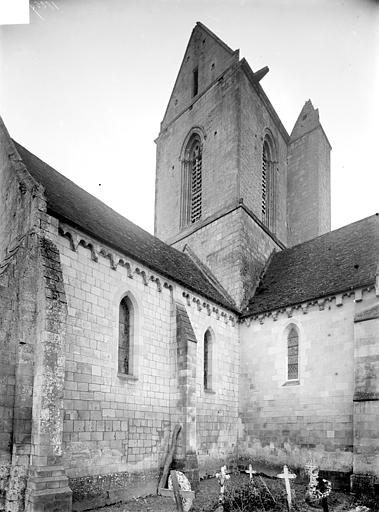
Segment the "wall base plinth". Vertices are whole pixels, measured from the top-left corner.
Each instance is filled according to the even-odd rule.
[[[352,474],[350,478],[350,484],[352,492],[358,494],[373,495],[379,493],[379,485],[378,478],[373,475],[365,474]]]
[[[190,481],[192,490],[197,491],[200,482],[199,475],[199,468],[197,454],[194,452],[187,452],[184,460],[184,464],[183,471],[189,480]]]
[[[62,466],[48,466],[39,468],[34,467],[30,469],[30,474],[27,485],[25,500],[25,512],[53,512],[59,510],[59,512],[71,512],[72,508],[72,492],[68,484],[68,479]]]

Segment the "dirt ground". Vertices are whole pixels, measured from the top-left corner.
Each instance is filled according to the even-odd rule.
[[[159,496],[149,496],[144,498],[137,498],[129,502],[106,507],[97,510],[97,512],[176,512],[176,507],[173,499]],[[196,495],[191,511],[196,512],[213,512],[217,507],[219,491],[219,486],[215,477],[200,481],[200,488]],[[375,500],[359,499],[351,495],[340,492],[333,492],[328,499],[329,512],[341,512],[355,510],[356,505],[365,505],[369,506],[371,512],[379,511],[379,503],[375,503]],[[254,477],[257,488],[262,488],[266,485],[277,501],[277,505],[274,510],[287,510],[285,503],[285,494],[283,482],[277,479]],[[305,484],[292,484],[294,511],[307,512],[322,510],[322,508],[311,507],[304,501],[306,488]],[[228,481],[229,493],[232,489],[242,485],[247,485],[248,481],[248,476],[242,475],[233,475],[231,480]],[[257,512],[270,512],[274,508],[267,508],[263,502],[262,505],[256,508]]]

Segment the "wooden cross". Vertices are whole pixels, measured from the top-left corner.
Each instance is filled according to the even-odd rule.
[[[292,499],[291,494],[290,479],[295,479],[296,475],[292,473],[289,473],[287,465],[284,465],[282,474],[278,474],[277,477],[285,480],[285,484],[287,496],[288,509],[290,512],[292,505]]]
[[[252,481],[253,475],[254,474],[256,474],[256,471],[252,469],[252,465],[250,463],[248,469],[249,470],[245,470],[245,473],[249,474],[249,478],[251,482]]]

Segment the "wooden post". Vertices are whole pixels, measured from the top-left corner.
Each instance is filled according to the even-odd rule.
[[[277,477],[285,480],[285,485],[286,489],[287,497],[288,510],[291,511],[292,505],[292,500],[290,483],[290,479],[292,479],[296,478],[296,474],[289,473],[288,468],[286,465],[284,465],[282,474],[278,474]]]
[[[165,488],[167,481],[169,471],[173,458],[179,434],[182,428],[180,424],[177,424],[174,429],[172,436],[170,447],[165,460],[163,471],[161,478],[158,485],[158,493],[160,488]]]

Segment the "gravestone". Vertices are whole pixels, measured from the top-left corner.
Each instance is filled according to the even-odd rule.
[[[311,462],[307,464],[304,468],[309,477],[309,481],[306,496],[306,500],[309,505],[316,507],[320,504],[324,512],[329,512],[328,504],[327,499],[331,492],[331,482],[320,477],[319,474],[319,469],[317,465]]]
[[[230,479],[230,475],[226,473],[226,465],[225,465],[221,467],[221,472],[215,475],[218,481],[220,486],[219,499],[219,508],[218,506],[217,512],[219,511],[223,511],[224,496],[225,490],[225,482]]]

